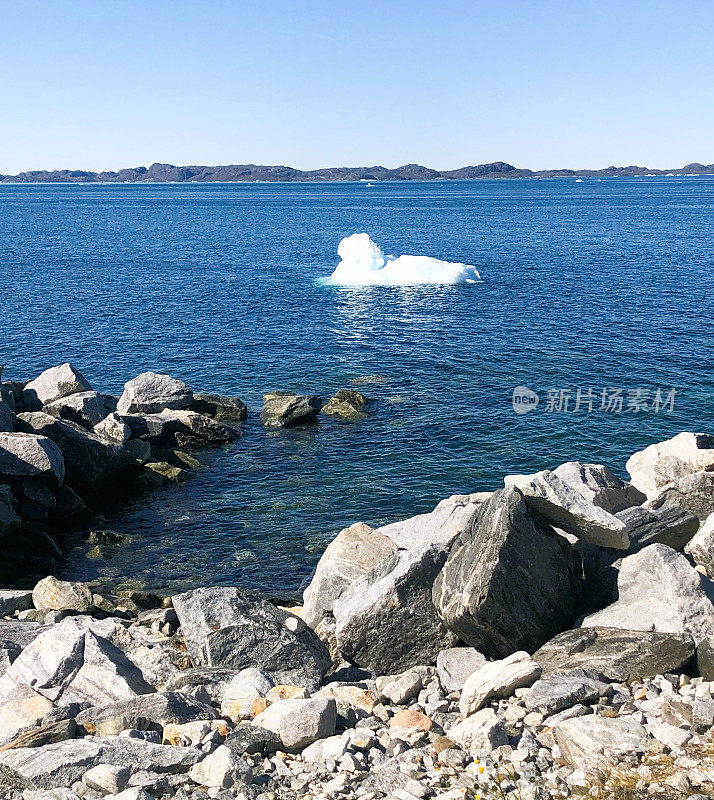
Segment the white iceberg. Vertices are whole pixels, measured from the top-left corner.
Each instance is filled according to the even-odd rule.
[[[365,233],[357,233],[342,239],[338,247],[338,254],[341,260],[337,267],[325,283],[344,286],[380,285],[385,286],[409,286],[413,285],[475,283],[481,279],[476,267],[460,263],[443,261],[432,257],[403,255],[398,257],[385,255],[381,248]]]

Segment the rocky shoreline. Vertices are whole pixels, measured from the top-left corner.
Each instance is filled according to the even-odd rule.
[[[448,497],[431,512],[375,529],[359,522],[340,532],[322,555],[301,606],[282,607],[240,588],[202,587],[168,598],[144,592],[99,594],[89,585],[46,577],[27,589],[0,590],[0,797],[38,800],[183,798],[420,800],[502,797],[524,800],[587,796],[599,798],[714,796],[714,498],[714,436],[684,433],[634,454],[627,462],[628,484],[601,465],[570,462],[536,474],[506,476],[502,490]],[[128,382],[120,399],[95,393],[77,370],[66,363],[25,384],[0,383],[0,537],[3,561],[16,570],[31,561],[52,564],[58,550],[55,531],[90,508],[101,490],[175,479],[191,466],[189,449],[229,441],[246,412],[239,400],[194,394],[179,380],[148,372]],[[265,395],[261,422],[268,427],[314,423],[324,406],[319,398],[275,392]],[[362,419],[367,402],[355,393],[342,392],[326,405],[346,419]]]
[[[109,504],[117,505],[130,493],[185,481],[199,464],[194,452],[204,447],[225,445],[238,437],[248,414],[246,404],[238,398],[193,392],[183,381],[148,371],[127,382],[120,397],[97,392],[76,368],[67,363],[46,370],[32,381],[0,381],[0,543],[0,579],[28,572],[36,575],[49,573],[62,558],[62,532],[86,523],[90,529],[92,518]],[[269,429],[317,423],[319,413],[355,422],[367,416],[367,399],[357,391],[341,390],[325,404],[319,397],[278,391],[266,393],[260,421]],[[114,532],[87,532],[98,549],[120,543]]]

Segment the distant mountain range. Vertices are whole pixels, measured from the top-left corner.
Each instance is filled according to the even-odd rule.
[[[110,182],[114,183],[131,182],[223,182],[227,181],[264,182],[288,181],[292,182],[353,181],[363,180],[382,181],[456,179],[579,177],[622,177],[676,175],[714,175],[714,164],[692,163],[680,168],[664,170],[638,166],[612,167],[596,170],[581,170],[559,169],[534,171],[515,167],[502,161],[445,171],[439,171],[411,163],[391,170],[382,166],[364,167],[337,167],[306,171],[284,166],[238,165],[210,166],[178,166],[156,163],[148,167],[127,168],[114,172],[107,171],[98,173],[80,170],[28,171],[12,176],[0,174],[0,182],[59,182],[82,183]]]

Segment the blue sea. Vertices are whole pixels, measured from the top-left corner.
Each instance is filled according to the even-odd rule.
[[[131,498],[105,523],[132,539],[110,559],[91,559],[81,535],[71,537],[61,576],[159,590],[176,590],[204,584],[237,585],[292,595],[304,584],[326,544],[340,529],[360,519],[375,526],[428,510],[447,495],[497,488],[506,473],[535,471],[573,459],[607,464],[622,477],[629,453],[683,430],[714,430],[714,178],[643,178],[574,181],[570,179],[351,184],[0,185],[0,359],[6,379],[25,379],[68,359],[100,390],[119,394],[125,381],[146,369],[171,373],[197,390],[239,395],[251,413],[236,443],[198,454],[203,465],[186,484]],[[482,282],[449,286],[342,288],[319,283],[335,269],[337,244],[345,235],[365,231],[388,253],[424,255],[477,266]],[[319,394],[325,399],[340,387],[357,388],[372,399],[370,417],[356,424],[324,419],[311,428],[267,433],[258,420],[262,393],[277,389]],[[512,392],[519,385],[539,394],[538,406],[526,414],[514,414]]]

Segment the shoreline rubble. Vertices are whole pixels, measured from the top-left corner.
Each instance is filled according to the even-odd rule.
[[[573,462],[530,476],[505,476],[503,489],[445,498],[433,511],[375,529],[358,522],[339,533],[322,555],[301,606],[286,608],[237,587],[201,587],[166,598],[145,592],[99,593],[89,584],[58,580],[46,569],[44,578],[23,589],[0,589],[0,797],[10,800],[147,800],[151,798],[271,800],[460,800],[493,797],[532,800],[586,796],[597,798],[714,796],[714,543],[714,437],[685,432],[633,455],[627,463],[632,483],[621,481],[604,466]],[[15,567],[32,561],[40,572],[60,555],[51,522],[68,507],[80,513],[106,483],[156,482],[164,469],[190,470],[191,449],[228,442],[247,412],[239,400],[194,394],[180,380],[148,372],[129,382],[121,399],[95,393],[81,373],[65,363],[25,385],[0,382],[0,534],[2,558]],[[316,417],[323,405],[319,397],[267,394],[264,425]],[[109,537],[96,534],[96,546],[121,546]],[[343,393],[332,406],[354,399]]]

